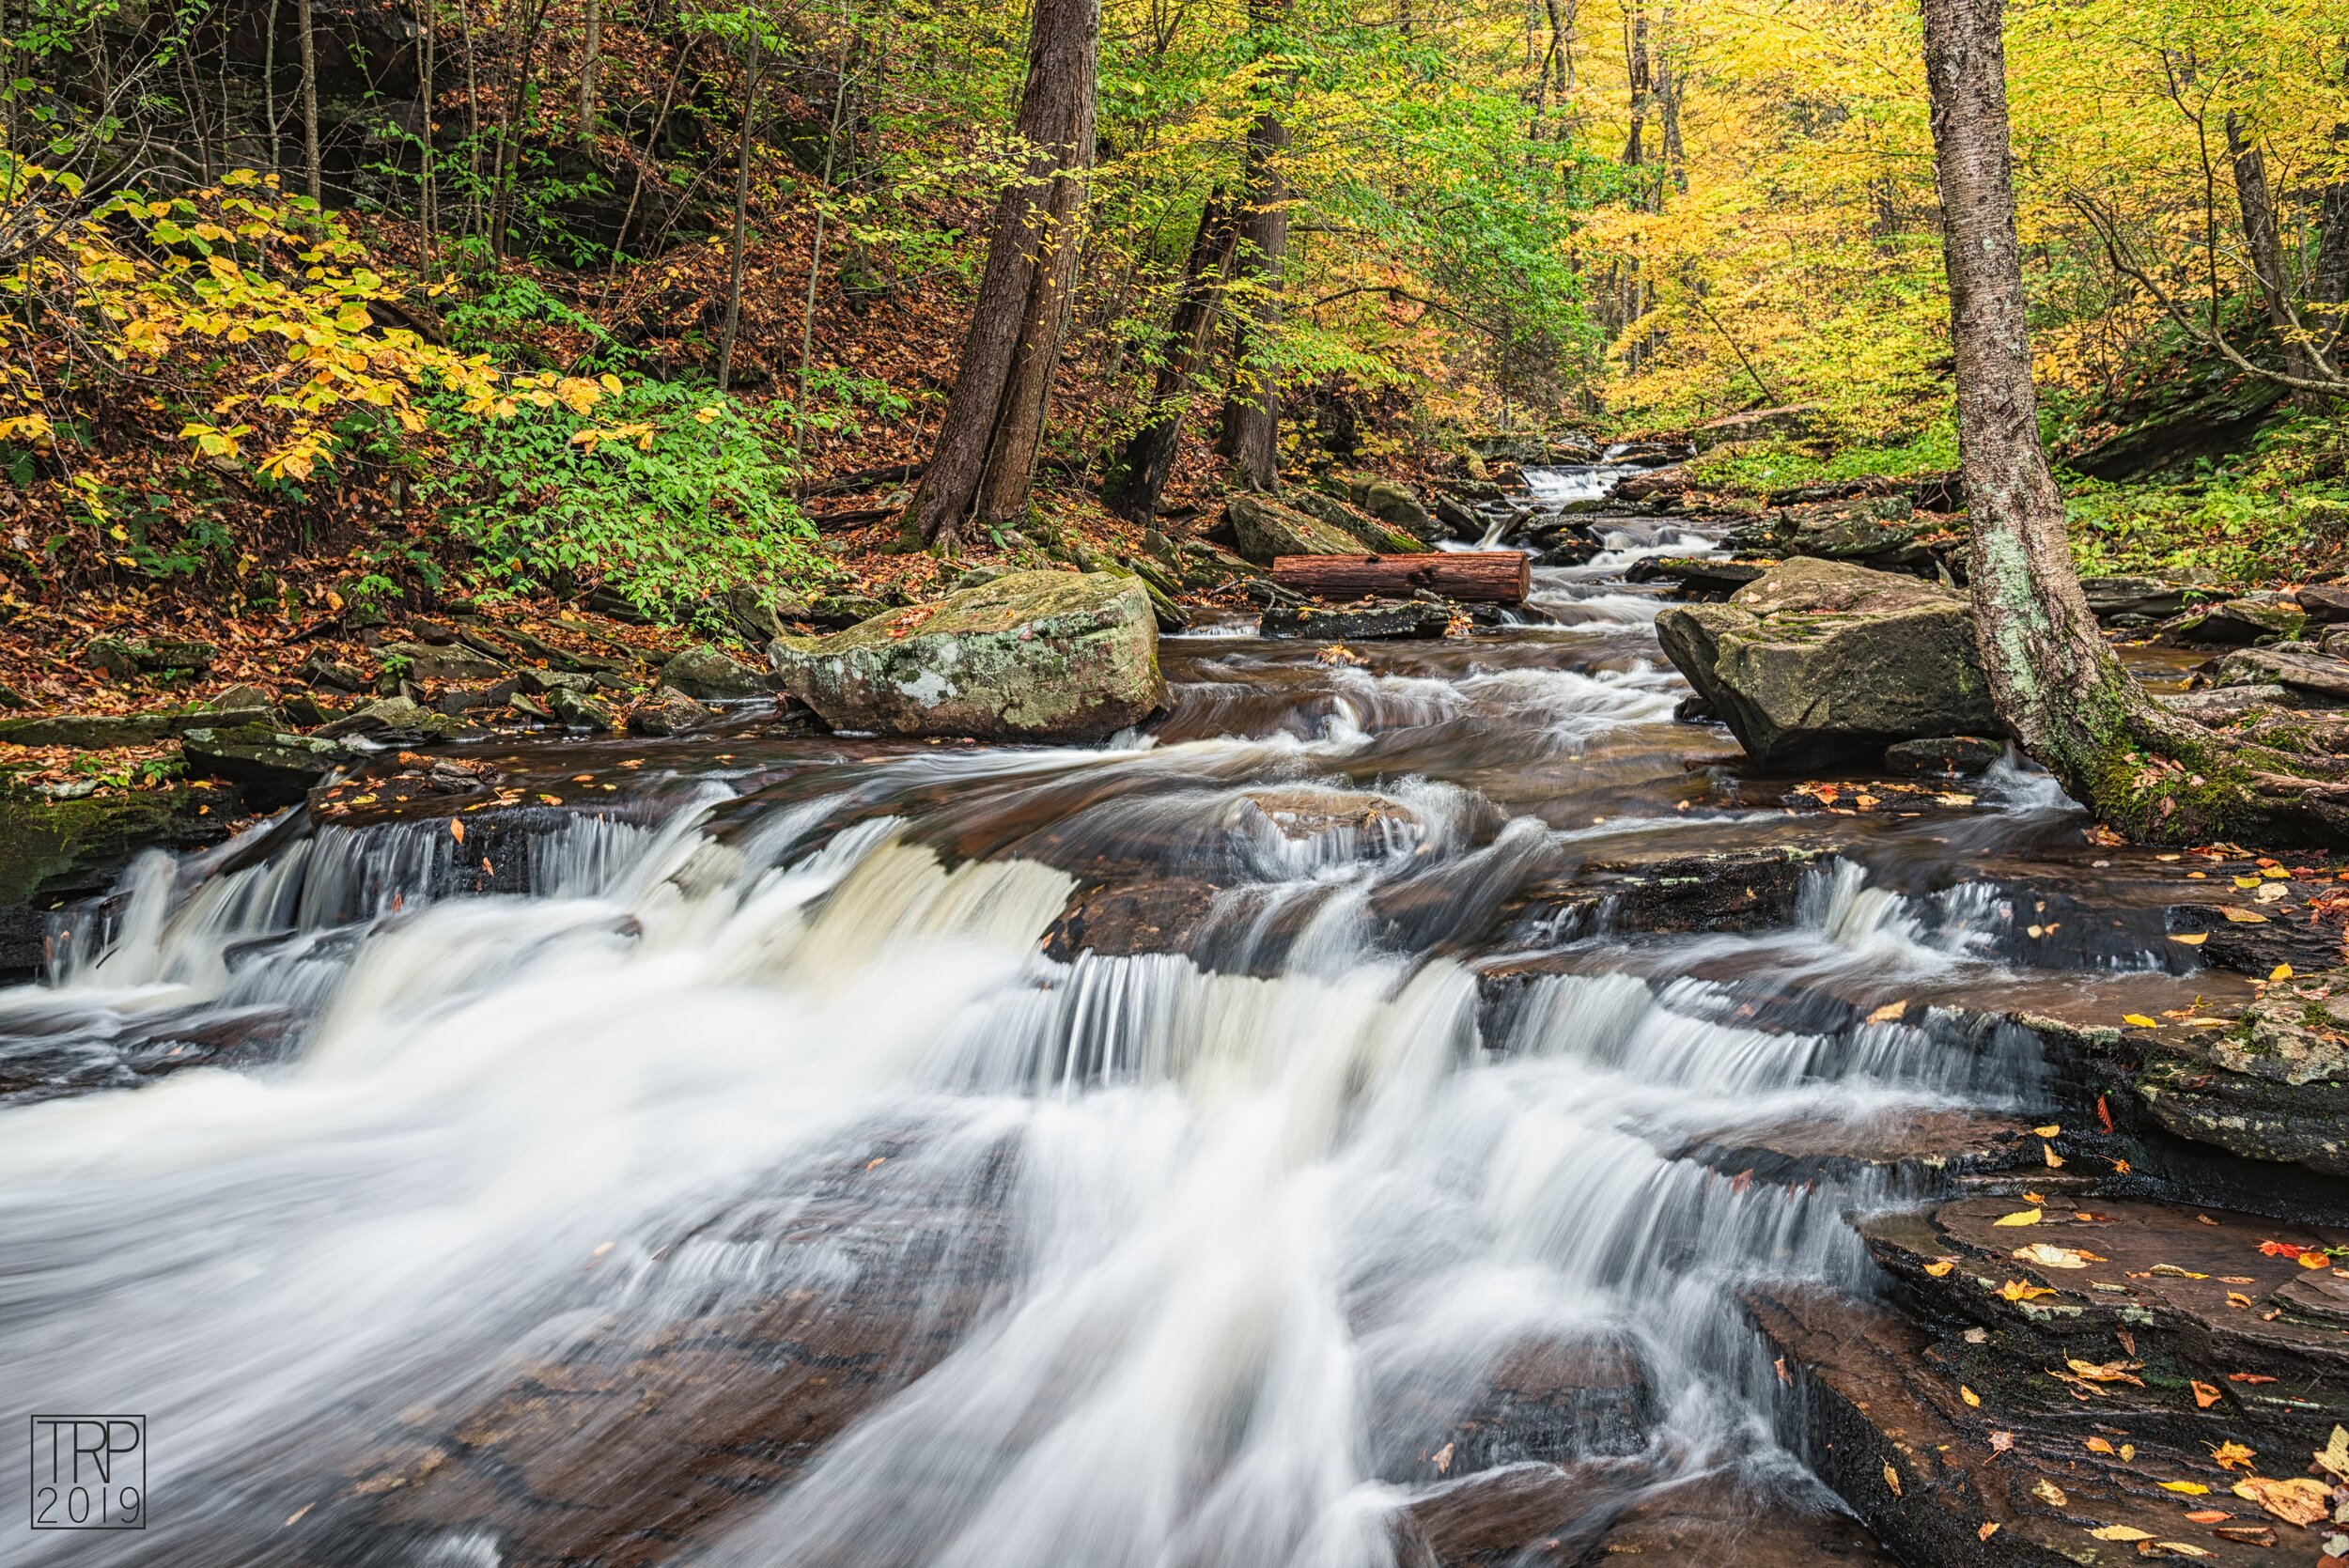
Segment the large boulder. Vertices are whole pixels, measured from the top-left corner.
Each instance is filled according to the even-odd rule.
[[[1689,432],[1690,442],[1702,453],[1734,442],[1754,441],[1802,441],[1817,436],[1824,427],[1823,410],[1811,406],[1787,406],[1745,411],[1721,417],[1696,427]]]
[[[1720,604],[1675,605],[1661,612],[1656,624],[1664,651],[1758,763],[1791,768],[1873,757],[1890,743],[1918,738],[2001,733],[1979,659],[1970,612],[1963,598],[1932,583],[1842,563],[1804,558],[1784,562]]]
[[[770,651],[777,682],[806,703],[832,728],[906,736],[957,736],[996,740],[1093,740],[1135,722],[1164,705],[1166,690],[1158,666],[1155,619],[1146,587],[1138,579],[1107,573],[1019,572],[950,595],[941,600],[879,616],[825,638],[777,638]]]
[[[754,667],[735,660],[714,645],[702,644],[678,652],[661,666],[661,685],[703,701],[739,700],[769,695],[768,684]]]
[[[1419,496],[1406,485],[1374,475],[1357,474],[1346,478],[1346,499],[1379,522],[1423,541],[1433,536],[1433,519]]]
[[[182,756],[191,777],[219,780],[238,786],[249,807],[272,809],[301,801],[309,790],[360,759],[364,753],[334,739],[281,733],[272,724],[263,723],[190,731],[182,738]]]
[[[1333,497],[1308,489],[1292,492],[1290,505],[1347,534],[1370,551],[1381,553],[1422,553],[1429,548],[1421,538]],[[1423,510],[1419,512],[1421,530],[1432,534],[1436,527]]]
[[[1345,555],[1364,553],[1364,544],[1349,534],[1294,507],[1259,495],[1234,495],[1227,504],[1227,515],[1239,553],[1251,562],[1267,567],[1278,557],[1318,554]]]
[[[1899,494],[1798,505],[1766,513],[1761,519],[1732,531],[1723,541],[1732,549],[1835,560],[1860,560],[1900,556],[1911,547],[1921,529],[1908,497]]]
[[[2349,1175],[2349,973],[2334,970],[2295,976],[2289,985],[2272,985],[2235,1019],[2193,1019],[2160,1031],[2136,1082],[2136,1091],[2164,1127],[2184,1138],[2221,1148],[2247,1158],[2293,1163],[2335,1175]]]

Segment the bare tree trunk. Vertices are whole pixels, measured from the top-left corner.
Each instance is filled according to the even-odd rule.
[[[978,299],[957,377],[928,467],[906,517],[907,538],[951,549],[974,507],[990,519],[1009,519],[1023,510],[1081,235],[1081,217],[1094,150],[1095,82],[1099,22],[1098,0],[1037,0],[1032,16],[1029,64],[1016,132],[1028,149],[1024,166],[998,201]]]
[[[322,199],[313,0],[297,0],[298,43],[303,72],[302,101],[307,194],[314,203]]]
[[[265,114],[268,123],[271,174],[282,174],[281,134],[282,127],[276,93],[276,48],[280,0],[270,0],[265,23],[263,84]]]
[[[583,43],[583,55],[579,86],[579,135],[582,141],[592,140],[595,133],[597,76],[599,64],[600,28],[601,17],[599,0],[586,0]]]
[[[2230,111],[2225,117],[2224,131],[2234,178],[2242,229],[2269,323],[2277,337],[2290,372],[2312,379],[2323,372],[2310,356],[2291,303],[2291,282],[2287,272],[2278,216],[2263,150],[2246,133],[2237,116]]]
[[[716,383],[721,393],[729,389],[740,318],[747,234],[747,198],[761,70],[754,44],[745,47],[753,56],[746,60],[745,99],[733,205],[727,297]]]
[[[1104,502],[1113,510],[1139,522],[1153,520],[1175,458],[1193,394],[1191,380],[1207,346],[1220,305],[1221,281],[1232,256],[1237,236],[1234,215],[1223,192],[1218,191],[1206,202],[1166,333],[1164,357],[1155,373],[1149,421],[1128,441],[1104,488]]]
[[[436,125],[437,92],[435,84],[437,0],[427,0],[418,6],[419,38],[419,92],[422,115],[419,153],[419,214],[422,257],[428,274],[434,266],[439,230]]]
[[[2343,786],[2285,776],[2294,760],[2267,749],[2226,741],[2160,706],[2123,672],[2086,606],[2068,548],[2062,503],[2041,443],[2026,324],[2026,298],[2015,223],[2001,29],[2003,0],[1923,0],[1924,49],[1952,314],[1962,465],[1969,509],[1971,595],[1982,660],[1995,706],[2017,742],[2100,817],[2139,836],[2176,842],[2339,831]]]
[[[1283,313],[1281,294],[1287,237],[1289,195],[1282,163],[1291,136],[1277,109],[1268,107],[1250,132],[1246,171],[1246,202],[1239,223],[1235,256],[1237,274],[1251,286],[1238,313],[1233,377],[1223,414],[1222,447],[1242,485],[1253,490],[1278,491],[1280,397],[1273,336]]]

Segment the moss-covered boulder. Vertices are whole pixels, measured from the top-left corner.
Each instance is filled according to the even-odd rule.
[[[1926,582],[1842,563],[1806,558],[1784,562],[1720,604],[1677,605],[1661,612],[1656,626],[1664,651],[1754,759],[1767,766],[1796,768],[1873,758],[1892,742],[1937,737],[2001,733],[1979,660],[1970,609],[1959,597]]]
[[[2274,983],[2232,1023],[2217,1019],[2167,1026],[2149,1042],[2135,1089],[2154,1115],[2173,1134],[2249,1158],[2297,1164],[2334,1175],[2349,1175],[2349,970],[2334,970]]]
[[[1430,513],[1417,493],[1401,483],[1374,475],[1353,474],[1346,479],[1346,498],[1356,507],[1384,524],[1423,541],[1436,536]]]
[[[827,638],[777,638],[770,656],[778,682],[836,729],[906,736],[955,736],[997,740],[1093,740],[1137,722],[1164,705],[1166,692],[1157,660],[1157,630],[1148,593],[1139,579],[1105,573],[1020,572],[949,595],[941,600],[878,616]]]
[[[0,790],[0,970],[19,975],[43,963],[50,914],[67,905],[106,892],[133,855],[148,847],[181,851],[219,840],[231,831],[236,809],[236,792],[215,784],[194,784],[161,790],[119,793],[57,802],[13,789]]]
[[[1425,552],[1429,548],[1422,539],[1331,496],[1313,490],[1298,490],[1289,499],[1294,507],[1341,530],[1371,551],[1379,553],[1404,553]]]
[[[769,686],[758,671],[709,644],[701,644],[679,652],[661,665],[661,685],[701,701],[740,700],[769,695]]]
[[[1838,560],[1861,560],[1900,556],[1911,547],[1922,528],[1906,495],[1897,494],[1801,505],[1775,510],[1732,531],[1723,541],[1734,550]]]
[[[182,739],[182,759],[191,776],[222,781],[241,788],[248,804],[257,809],[273,809],[300,801],[311,789],[340,769],[356,762],[363,753],[336,739],[281,733],[271,723],[188,731]]]
[[[1226,513],[1239,554],[1259,566],[1269,566],[1277,557],[1318,554],[1342,555],[1364,553],[1365,545],[1351,535],[1293,506],[1262,496],[1236,495],[1227,504]]]

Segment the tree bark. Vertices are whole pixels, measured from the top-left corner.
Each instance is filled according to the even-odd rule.
[[[1208,344],[1221,302],[1221,287],[1237,239],[1235,216],[1223,192],[1218,190],[1206,203],[1184,269],[1183,278],[1165,333],[1164,357],[1156,370],[1147,423],[1130,438],[1112,469],[1102,495],[1112,511],[1137,521],[1152,521],[1178,451],[1180,439],[1193,395],[1191,379]]]
[[[599,63],[600,25],[601,19],[599,0],[586,0],[583,40],[583,55],[579,86],[579,135],[582,141],[591,141],[595,135],[597,78]]]
[[[1240,218],[1235,258],[1236,274],[1249,284],[1236,334],[1235,366],[1223,415],[1222,446],[1241,485],[1268,493],[1278,489],[1280,398],[1273,338],[1283,313],[1281,299],[1287,237],[1289,194],[1281,163],[1291,137],[1276,108],[1267,108],[1249,133],[1246,170],[1246,203]]]
[[[1272,563],[1272,581],[1279,586],[1320,598],[1343,600],[1368,595],[1406,598],[1418,590],[1428,589],[1458,601],[1518,603],[1530,593],[1530,558],[1519,551],[1387,554],[1281,556]]]
[[[298,0],[297,14],[298,44],[303,73],[302,102],[307,194],[313,202],[322,201],[322,194],[313,0]]]
[[[1023,513],[1079,253],[1087,180],[1094,155],[1095,84],[1099,20],[1098,0],[1037,0],[1032,16],[1029,64],[1016,131],[1028,150],[1022,169],[1000,198],[991,226],[988,257],[957,378],[926,475],[905,517],[908,540],[952,549],[973,512],[990,520],[1010,520]]]
[[[761,74],[760,63],[754,55],[746,61],[746,89],[733,203],[728,273],[728,289],[717,375],[717,388],[722,392],[729,390],[740,318],[747,236],[747,197]],[[755,45],[746,45],[746,51],[755,51]]]
[[[2231,111],[2225,117],[2224,131],[2234,179],[2241,226],[2265,313],[2292,374],[2311,379],[2322,374],[2322,369],[2311,358],[2291,304],[2291,289],[2276,206],[2262,148],[2246,132],[2237,116]]]
[[[2026,299],[2015,221],[2001,29],[2003,0],[1922,0],[1924,48],[1955,356],[1961,462],[1970,516],[1970,587],[1981,656],[1995,706],[2018,744],[2100,817],[2139,837],[2171,842],[2326,834],[2346,820],[2342,785],[2287,776],[2295,760],[2269,750],[2225,740],[2157,705],[2123,670],[2088,611],[2069,551],[2061,500],[2041,442],[2026,323]]]

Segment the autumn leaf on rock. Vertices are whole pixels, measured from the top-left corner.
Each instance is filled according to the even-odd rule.
[[[2003,1283],[1998,1294],[2010,1302],[2020,1302],[2056,1295],[2053,1289],[2017,1281],[2010,1281]]]
[[[1902,1484],[1898,1472],[1890,1462],[1884,1464],[1882,1473],[1888,1488],[1896,1498],[1902,1496]]]
[[[2004,1227],[2017,1227],[2038,1224],[2043,1217],[2043,1211],[2037,1207],[2004,1215],[1993,1221],[1993,1225]]]
[[[2046,1243],[2035,1243],[2014,1250],[2013,1256],[2050,1268],[2079,1269],[2088,1267],[2092,1262],[2106,1261],[2097,1255],[2083,1250],[2063,1248]]]
[[[1969,1407],[1979,1407],[1982,1402],[1979,1396],[1968,1387],[1961,1385],[1959,1390],[1963,1402]]]
[[[2111,1525],[2087,1531],[2092,1537],[2104,1541],[2124,1543],[2154,1539],[2153,1533],[2123,1525]]]
[[[2349,1483],[2349,1429],[2336,1423],[2326,1449],[2314,1452],[2313,1457],[2316,1463],[2341,1480]]]
[[[1953,1269],[1955,1265],[1953,1261],[1945,1259],[1924,1265],[1922,1271],[1930,1277],[1938,1279],[1949,1275]]]
[[[2197,1407],[2206,1409],[2217,1404],[2223,1397],[2220,1390],[2212,1385],[2199,1381],[2191,1381],[2190,1386]]]
[[[2214,1460],[2221,1469],[2231,1469],[2240,1466],[2248,1469],[2251,1462],[2256,1456],[2256,1452],[2238,1442],[2230,1440],[2214,1447],[2211,1452]]]
[[[2156,1483],[2163,1489],[2182,1495],[2192,1496],[2206,1496],[2211,1488],[2201,1483],[2188,1481],[2167,1481]]]
[[[2290,1523],[2305,1527],[2328,1519],[2332,1511],[2330,1490],[2321,1483],[2304,1476],[2281,1481],[2252,1476],[2235,1483],[2232,1489],[2236,1496],[2254,1502],[2272,1514]]]
[[[1874,1009],[1867,1015],[1865,1022],[1872,1025],[1897,1022],[1904,1017],[1909,1004],[1906,1000],[1885,1003]]]
[[[2240,924],[2268,924],[2268,917],[2256,911],[2232,906],[2225,906],[2221,908],[2221,914],[2230,922]]]

